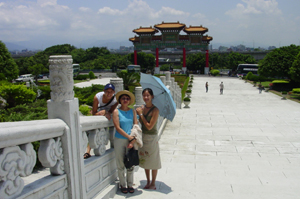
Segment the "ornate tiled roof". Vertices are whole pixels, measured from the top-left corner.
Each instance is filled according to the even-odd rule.
[[[158,32],[159,31],[154,28],[153,29],[151,25],[150,27],[141,27],[137,29],[134,29],[133,32],[137,34],[154,34]]]
[[[154,27],[161,30],[162,29],[183,29],[186,25],[179,22],[179,21],[177,22],[163,22],[160,24],[158,24],[154,25]]]
[[[209,36],[203,36],[202,39],[204,41],[209,41],[213,40],[213,37]]]
[[[200,26],[193,26],[185,27],[183,31],[187,33],[204,33],[208,31],[208,29],[202,26],[202,25]]]
[[[129,38],[129,41],[134,42],[139,42],[140,40],[140,38],[135,36],[136,37]]]

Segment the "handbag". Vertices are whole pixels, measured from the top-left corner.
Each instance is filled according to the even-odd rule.
[[[133,149],[135,148],[130,148],[126,154],[125,153],[124,160],[124,164],[127,169],[131,168],[132,166],[139,165],[139,159],[138,150]]]

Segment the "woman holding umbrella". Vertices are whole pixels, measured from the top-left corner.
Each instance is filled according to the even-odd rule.
[[[156,180],[158,169],[160,169],[161,165],[158,140],[158,133],[156,125],[159,114],[159,109],[151,103],[154,96],[152,89],[147,88],[143,90],[142,94],[145,105],[136,109],[137,114],[140,116],[140,122],[142,125],[142,133],[143,147],[139,149],[140,166],[145,169],[146,179],[147,177],[147,183],[144,189],[151,189],[155,190],[156,188],[155,182]],[[151,175],[152,173],[152,179],[150,182],[150,170],[152,170]]]

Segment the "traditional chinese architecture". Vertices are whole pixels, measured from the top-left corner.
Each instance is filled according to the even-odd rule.
[[[163,22],[160,24],[154,25],[154,27],[141,27],[132,31],[138,35],[129,39],[133,44],[135,48],[134,53],[134,64],[138,64],[137,61],[137,51],[146,50],[151,50],[156,51],[156,64],[155,73],[159,73],[159,63],[158,65],[159,49],[172,48],[182,49],[183,53],[183,71],[186,72],[186,51],[193,50],[206,50],[206,67],[205,72],[208,73],[208,47],[209,43],[213,38],[207,35],[203,35],[209,30],[202,26],[191,26],[187,27],[185,24],[178,22],[173,22],[167,23]],[[186,34],[181,36],[180,31],[184,31]],[[154,35],[159,32],[161,32],[161,35]]]

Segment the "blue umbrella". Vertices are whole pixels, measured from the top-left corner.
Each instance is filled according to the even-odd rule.
[[[169,119],[171,122],[175,116],[176,112],[176,105],[171,95],[170,91],[163,83],[160,79],[154,76],[141,73],[140,85],[141,84],[143,89],[147,88],[151,88],[153,90],[154,98],[152,102],[159,110],[160,115],[165,118]]]

